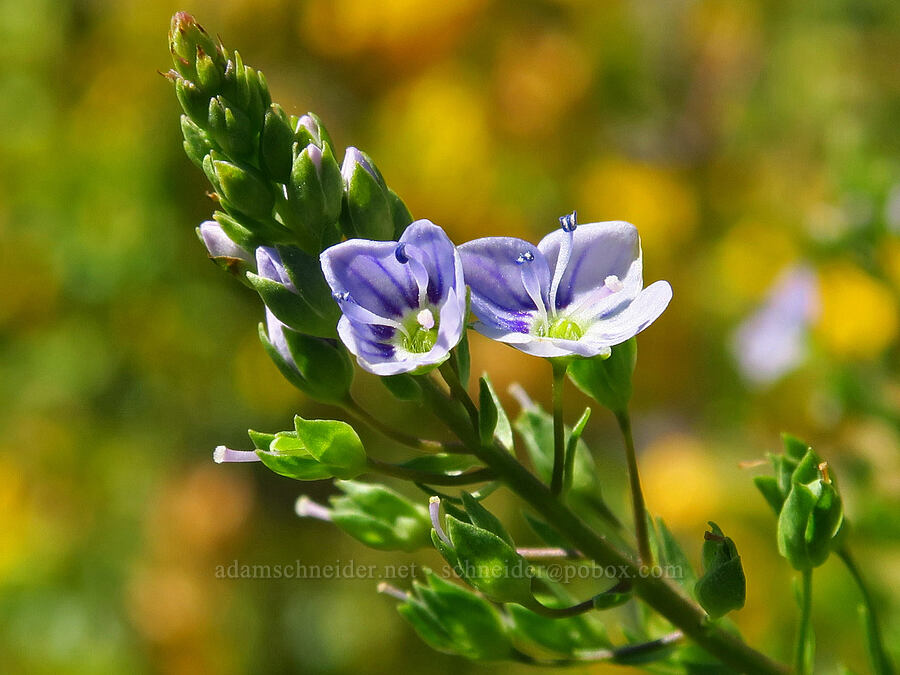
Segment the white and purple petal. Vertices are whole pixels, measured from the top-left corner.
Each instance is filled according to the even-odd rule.
[[[549,302],[550,268],[543,254],[537,247],[527,241],[510,237],[487,237],[468,242],[458,247],[467,285],[471,288],[472,311],[481,323],[495,331],[526,333],[530,331],[534,316],[540,309],[523,281],[523,266],[527,265],[532,278],[539,288],[539,299],[546,308]],[[527,261],[520,262],[523,256],[531,258]]]

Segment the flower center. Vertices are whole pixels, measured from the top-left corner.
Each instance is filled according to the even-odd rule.
[[[552,321],[547,323],[540,323],[534,327],[534,332],[540,337],[571,340],[579,340],[584,334],[584,330],[576,323],[570,319],[562,318],[557,318]]]
[[[433,310],[429,308],[425,308],[409,316],[404,323],[404,330],[399,332],[397,336],[400,346],[408,352],[420,354],[429,352],[435,346],[438,336],[438,327]]]

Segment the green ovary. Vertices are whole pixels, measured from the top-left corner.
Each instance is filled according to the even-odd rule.
[[[425,353],[431,350],[437,340],[438,332],[436,328],[428,330],[417,326],[411,331],[409,336],[401,336],[402,346],[408,351],[412,353]]]
[[[576,323],[568,319],[557,319],[549,324],[544,324],[537,327],[536,334],[541,337],[571,340],[579,340],[584,334],[583,329]]]
[[[435,346],[438,336],[438,325],[434,318],[438,313],[433,308],[427,308],[416,312],[407,317],[403,323],[406,332],[399,334],[399,346],[408,352],[420,354],[429,352]]]

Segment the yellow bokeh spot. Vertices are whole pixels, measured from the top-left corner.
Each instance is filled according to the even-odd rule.
[[[714,455],[696,438],[681,434],[668,434],[656,439],[641,455],[641,477],[648,506],[651,511],[663,517],[668,525],[674,528],[685,528],[704,522],[710,513],[717,513],[723,501]]]
[[[578,204],[585,221],[626,220],[637,226],[643,239],[654,241],[654,251],[663,253],[686,240],[695,229],[697,221],[696,196],[679,172],[668,167],[642,163],[633,163],[618,159],[606,159],[587,168],[580,186]]]
[[[892,238],[885,242],[881,247],[882,253],[881,255],[882,263],[885,272],[896,289],[900,289],[900,239]]]
[[[524,136],[539,133],[558,133],[561,115],[582,96],[590,81],[588,59],[578,44],[563,34],[545,33],[530,39],[511,39],[501,48],[494,72],[498,102],[498,121],[511,132]]]
[[[405,88],[393,92],[381,103],[376,137],[383,143],[373,151],[389,183],[402,196],[415,216],[425,212],[437,222],[470,221],[485,216],[485,210],[492,201],[494,177],[492,166],[492,145],[484,103],[477,91],[458,71],[440,69],[428,73]]]
[[[0,513],[4,513],[4,525],[0,530],[0,583],[9,570],[13,568],[21,559],[26,551],[28,540],[28,533],[31,526],[31,514],[27,504],[24,478],[19,468],[5,459],[0,458]]]
[[[796,258],[796,248],[791,236],[784,228],[748,220],[735,225],[719,242],[714,261],[715,268],[709,276],[717,281],[709,290],[716,294],[719,304],[732,311],[744,307],[747,303],[760,301],[785,266]]]
[[[450,45],[468,24],[471,17],[485,4],[483,0],[456,0],[452,2],[423,2],[419,0],[382,0],[375,2],[368,0],[313,0],[304,4],[300,26],[306,42],[316,50],[326,54],[351,56],[366,51],[375,51],[395,60],[409,61],[424,58],[441,52]]]
[[[876,357],[896,338],[898,329],[898,311],[896,299],[887,287],[851,263],[835,263],[823,269],[820,275],[822,314],[816,330],[822,346],[835,356],[848,359],[861,359]]]

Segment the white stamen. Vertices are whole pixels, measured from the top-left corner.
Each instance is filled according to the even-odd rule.
[[[564,224],[563,229],[565,235],[561,244],[551,285],[549,297],[550,309],[553,316],[556,316],[557,310],[557,296],[559,285],[569,263],[573,246],[573,240],[574,224],[569,230]]]
[[[302,495],[297,500],[295,504],[295,511],[298,516],[303,517],[308,517],[324,521],[331,521],[331,512],[328,508],[311,500],[308,496]]]
[[[424,309],[418,313],[416,319],[418,324],[425,330],[432,330],[435,324],[435,319],[430,309]]]
[[[605,278],[604,285],[608,289],[613,293],[623,290],[624,286],[622,282],[617,275],[610,275]]]
[[[261,461],[255,451],[242,451],[230,449],[223,445],[216,447],[213,453],[213,459],[216,464],[236,462],[254,462]]]
[[[429,512],[432,525],[438,536],[447,546],[452,546],[452,543],[445,533],[440,523],[440,505],[441,501],[438,496],[432,496],[429,500]]]

